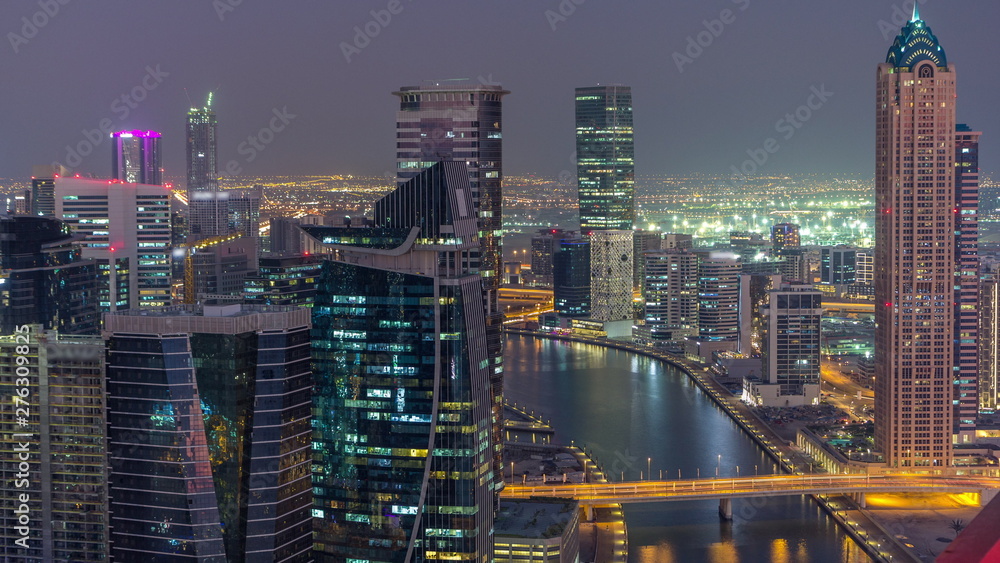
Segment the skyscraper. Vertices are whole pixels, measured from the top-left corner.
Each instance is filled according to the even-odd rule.
[[[631,87],[612,85],[577,88],[575,92],[576,122],[576,151],[581,230],[632,230],[635,221],[634,198],[634,140]]]
[[[495,443],[495,485],[499,491],[503,486],[501,453],[503,404],[502,331],[504,316],[499,307],[499,290],[502,280],[502,184],[503,180],[502,97],[510,93],[499,85],[471,84],[464,80],[436,82],[432,85],[403,87],[393,94],[400,98],[400,108],[397,114],[397,181],[402,183],[439,161],[452,160],[466,164],[474,211],[478,221],[479,249],[463,254],[462,259],[467,261],[471,272],[480,272],[486,297],[488,355],[493,368],[491,383],[493,392],[493,431]]]
[[[824,247],[820,249],[821,256],[820,269],[820,283],[833,285],[846,284],[852,284],[856,282],[856,259],[857,249],[846,246],[838,246],[834,247]]]
[[[1000,395],[1000,280],[994,272],[983,276],[980,288],[980,314],[978,329],[979,370],[978,374],[979,408],[980,412],[993,414],[998,411]]]
[[[633,230],[596,230],[589,233],[591,276],[590,285],[591,291],[590,306],[592,319],[600,321],[620,321],[634,318],[633,305]]]
[[[55,331],[43,331],[40,325],[26,325],[23,330],[0,338],[0,391],[10,398],[26,388],[25,404],[31,407],[31,423],[26,425],[19,421],[15,408],[5,408],[0,415],[0,430],[8,440],[27,443],[28,458],[20,458],[28,470],[21,470],[18,463],[4,464],[0,481],[0,496],[10,508],[0,516],[0,560],[30,563],[48,563],[58,561],[88,562],[108,560],[107,480],[105,438],[104,346],[99,336],[61,336]],[[28,550],[13,543],[20,538],[16,499],[27,495],[30,515]],[[30,370],[27,384],[20,383],[16,373],[26,368]],[[8,442],[6,449],[16,458],[17,447]],[[16,476],[19,472],[30,474],[28,479]]]
[[[763,381],[760,387],[762,404],[769,406],[793,406],[818,403],[820,395],[820,352],[822,305],[822,293],[813,289],[811,285],[797,285],[785,284],[768,292],[768,302],[763,311],[765,317],[762,353],[763,357]]]
[[[713,252],[711,253],[699,253],[698,276],[698,337],[689,339],[686,345],[686,353],[710,362],[713,351],[735,351],[739,346],[739,316],[740,282],[741,266],[733,253]]]
[[[211,107],[214,94],[210,93],[205,106],[201,108],[192,108],[188,111],[186,133],[187,131],[187,187],[189,199],[191,192],[202,191],[217,191],[218,185],[217,137],[216,131],[217,123],[215,112]]]
[[[97,266],[96,261],[82,258],[82,236],[73,236],[67,226],[52,217],[21,216],[9,217],[0,215],[0,334],[13,334],[16,327],[36,323],[47,329],[57,330],[63,334],[98,334],[100,320],[98,302]]]
[[[541,229],[531,239],[531,273],[535,285],[547,287],[552,287],[553,283],[554,256],[559,252],[561,241],[569,235],[561,229]]]
[[[915,9],[911,21],[904,26],[877,71],[875,292],[876,296],[875,369],[875,444],[890,467],[927,467],[952,465],[953,456],[952,440],[954,420],[955,322],[956,227],[955,140],[956,73],[937,39]]]
[[[979,270],[978,242],[979,166],[979,138],[983,134],[961,124],[957,126],[955,145],[955,194],[956,273],[955,312],[955,364],[957,368],[955,394],[956,416],[954,432],[959,443],[969,443],[975,440],[975,426],[979,408],[978,381]]]
[[[157,307],[170,305],[171,235],[170,190],[164,186],[124,183],[114,180],[96,180],[76,178],[57,178],[55,184],[55,213],[78,234],[85,235],[83,257],[95,259],[103,280],[100,304],[102,311],[112,311],[120,308]]]
[[[113,132],[112,178],[123,182],[156,185],[162,184],[159,142],[161,135],[155,131],[134,130]]]
[[[111,551],[115,561],[202,561],[216,563],[263,561],[307,562],[311,560],[312,494],[310,479],[311,387],[308,309],[293,307],[260,307],[236,304],[218,307],[179,306],[153,310],[125,311],[106,315],[108,418],[111,501]]]
[[[316,562],[371,561],[394,562],[443,560],[474,562],[490,561],[493,546],[494,488],[490,377],[493,371],[487,349],[482,283],[463,256],[479,249],[468,171],[464,163],[450,161],[434,164],[376,203],[372,228],[302,227],[343,260],[324,262],[313,312],[313,345],[316,380],[314,434],[315,556]]]

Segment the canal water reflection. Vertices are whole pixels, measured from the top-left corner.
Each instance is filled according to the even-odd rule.
[[[661,362],[630,353],[590,345],[513,335],[508,338],[505,356],[505,397],[552,420],[558,443],[584,445],[612,480],[648,478],[647,471],[664,478],[729,476],[773,473],[776,467],[761,449],[680,371]],[[625,514],[628,527],[630,562],[655,563],[766,563],[862,563],[870,560],[812,500],[801,496],[734,500],[732,523],[719,520],[716,501],[701,501],[626,505]]]

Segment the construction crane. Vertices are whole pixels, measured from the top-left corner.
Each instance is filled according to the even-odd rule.
[[[219,245],[242,237],[242,234],[228,234],[207,238],[196,243],[188,247],[185,260],[184,283],[184,304],[194,304],[196,300],[195,275],[195,270],[193,262],[193,256],[196,250],[201,250]]]

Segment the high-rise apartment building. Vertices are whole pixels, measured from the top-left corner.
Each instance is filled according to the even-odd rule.
[[[952,436],[955,417],[955,317],[956,235],[955,136],[956,74],[942,47],[915,7],[912,19],[902,29],[877,71],[876,122],[875,373],[875,444],[891,468],[950,466],[953,460]]]
[[[99,293],[96,261],[82,258],[82,237],[72,235],[67,226],[52,217],[22,216],[9,217],[0,215],[0,334],[12,334],[16,327],[36,323],[47,329],[57,330],[63,334],[97,334],[100,322],[98,304]]]
[[[979,295],[978,215],[979,193],[979,139],[983,133],[974,131],[966,125],[959,124],[956,131],[955,146],[955,214],[956,256],[955,329],[955,359],[956,371],[955,406],[955,435],[959,443],[972,443],[975,439],[975,427],[979,409],[978,386],[979,361],[978,355]]]
[[[771,289],[767,295],[768,300],[763,312],[765,320],[764,325],[762,354],[763,360],[763,375],[761,384],[756,387],[761,405],[782,407],[818,403],[820,396],[820,352],[822,305],[822,293],[813,289],[811,285],[798,285],[784,284],[779,288]]]
[[[40,325],[21,325],[7,336],[0,336],[0,393],[7,397],[22,396],[32,416],[26,425],[19,421],[15,402],[0,412],[0,430],[6,438],[5,450],[16,460],[20,445],[28,455],[18,463],[5,463],[0,471],[0,494],[8,507],[0,516],[0,560],[30,563],[47,563],[59,561],[90,562],[108,560],[108,532],[104,365],[104,346],[99,336],[64,336],[52,331],[44,331]],[[27,499],[29,523],[19,522],[18,508],[23,494]],[[28,550],[14,543],[26,536]],[[25,367],[31,372],[28,377],[18,375]],[[21,389],[27,390],[27,396],[19,395]]]
[[[741,265],[734,254],[723,252],[699,252],[698,277],[698,334],[686,342],[685,353],[691,357],[699,358],[703,361],[711,361],[713,352],[724,351],[736,351],[739,346],[740,322],[739,316],[740,284]]]
[[[620,321],[634,318],[633,307],[633,230],[594,230],[588,236],[590,242],[591,290],[590,305],[591,311],[590,318],[600,321]]]
[[[112,133],[113,144],[112,163],[112,178],[127,183],[134,183],[152,185],[162,185],[162,180],[159,143],[161,135],[155,131],[131,130],[133,131],[120,131]]]
[[[643,289],[645,284],[645,261],[643,257],[644,252],[658,251],[664,248],[663,233],[656,231],[650,231],[635,229],[633,233],[633,290],[640,293]]]
[[[323,256],[307,254],[266,254],[260,258],[258,270],[245,279],[244,295],[248,302],[272,305],[295,305],[311,307],[314,302]]]
[[[686,249],[672,249],[644,253],[641,258],[645,261],[643,294],[644,312],[644,328],[641,332],[651,343],[682,342],[685,338],[696,334],[698,325],[698,256]]]
[[[66,222],[76,234],[84,235],[83,257],[97,261],[101,282],[100,308],[104,311],[141,307],[162,307],[170,304],[171,238],[170,190],[162,186],[76,178],[57,178],[55,184],[55,215]]]
[[[581,230],[632,230],[635,220],[634,195],[635,181],[633,115],[631,88],[627,86],[611,85],[575,88],[576,151]]]
[[[421,86],[403,87],[393,94],[400,99],[400,108],[397,114],[397,181],[401,184],[437,162],[451,160],[466,164],[474,211],[478,221],[479,248],[463,255],[471,271],[480,273],[486,298],[488,356],[493,367],[493,432],[496,445],[494,474],[498,491],[503,486],[501,453],[503,405],[502,331],[504,316],[499,307],[499,289],[502,282],[502,218],[503,140],[502,98],[510,92],[498,85],[470,84],[463,80],[453,81],[447,80]]]
[[[312,561],[311,416],[310,325],[309,310],[297,307],[261,307],[237,304],[217,307],[177,306],[154,310],[131,310],[106,315],[108,419],[111,501],[111,554],[115,561],[304,562]]]
[[[213,96],[210,92],[205,106],[201,108],[192,108],[188,111],[186,128],[187,186],[189,200],[191,192],[204,191],[218,191],[217,122],[215,111],[211,108]]]
[[[589,317],[591,308],[591,265],[590,241],[579,237],[565,239],[559,242],[559,250],[553,258],[553,284],[554,311],[561,316],[582,318]]]
[[[783,256],[787,254],[798,250],[801,245],[800,226],[789,223],[783,223],[772,226],[771,234],[772,252],[774,256]]]
[[[464,163],[448,161],[432,165],[375,203],[373,228],[302,227],[341,260],[324,262],[313,312],[314,367],[317,383],[314,404],[315,559],[318,563],[352,561],[402,562],[439,560],[485,562],[492,559],[494,509],[491,365],[486,343],[486,322],[482,281],[463,256],[480,250],[468,171]]]

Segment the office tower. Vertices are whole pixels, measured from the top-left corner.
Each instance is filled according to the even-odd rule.
[[[770,291],[781,287],[782,281],[782,276],[778,274],[741,274],[739,278],[739,301],[738,305],[739,325],[739,343],[738,352],[752,357],[762,357],[764,349],[764,338],[766,317],[764,311],[768,304]]]
[[[846,246],[838,246],[834,247],[824,247],[820,249],[821,256],[820,269],[820,283],[833,285],[842,284],[852,284],[856,282],[856,259],[857,249]]]
[[[85,235],[83,257],[93,259],[97,262],[102,283],[100,306],[102,311],[141,307],[157,307],[170,305],[171,241],[170,190],[164,187],[105,180],[58,178],[55,183],[55,215],[64,221],[78,234]]]
[[[9,214],[15,214],[19,215],[30,214],[31,210],[31,194],[30,190],[26,190],[19,193],[15,192],[12,197],[8,197],[6,200],[6,212]]]
[[[247,279],[256,273],[258,267],[257,248],[255,240],[248,237],[241,237],[235,234],[227,237],[204,240],[189,247],[185,265],[185,273],[184,302],[190,304],[213,298],[242,297]]]
[[[633,307],[633,230],[597,230],[589,234],[590,243],[591,287],[590,305],[591,309],[590,318],[600,321],[616,321],[634,318]]]
[[[663,237],[662,233],[655,231],[633,230],[633,290],[637,292],[641,292],[644,286],[645,280],[645,261],[642,259],[643,253],[651,251],[660,251],[663,247]]]
[[[634,140],[631,87],[613,85],[575,88],[576,151],[581,230],[632,230],[635,220],[634,197]]]
[[[72,235],[66,225],[51,217],[21,216],[11,217],[0,215],[0,334],[12,334],[18,326],[37,323],[46,329],[55,329],[64,334],[97,334],[99,327],[97,264],[92,260],[82,258],[81,237]]]
[[[193,243],[207,238],[237,234],[259,240],[260,204],[263,189],[259,186],[245,190],[203,191],[189,192],[188,212],[189,242]]]
[[[541,229],[531,239],[531,273],[534,281],[533,285],[545,287],[552,287],[554,282],[554,258],[560,249],[560,242],[571,234],[561,229]]]
[[[801,246],[800,229],[799,225],[787,223],[773,225],[771,233],[772,252],[774,256],[783,256],[795,251]]]
[[[268,254],[260,257],[258,271],[246,278],[244,291],[247,302],[271,305],[293,305],[313,307],[323,256],[308,254]]]
[[[645,263],[645,276],[643,294],[645,328],[641,331],[650,343],[679,343],[689,336],[693,336],[697,333],[698,321],[698,256],[683,248],[643,253],[642,258]]]
[[[108,436],[110,469],[111,554],[115,561],[310,562],[312,493],[310,479],[311,389],[309,311],[298,307],[261,307],[237,304],[217,307],[177,306],[153,310],[130,310],[105,315],[104,335],[107,345]]]
[[[568,317],[584,318],[590,316],[591,304],[591,264],[590,241],[580,238],[570,238],[560,241],[559,250],[553,258],[553,281],[554,309],[557,314]]]
[[[0,560],[30,563],[107,561],[108,522],[107,517],[107,481],[105,439],[104,346],[99,336],[65,336],[52,331],[44,331],[40,325],[25,325],[21,331],[0,338],[0,391],[7,397],[16,396],[20,388],[28,391],[24,400],[31,413],[31,423],[21,424],[15,411],[16,401],[0,413],[0,430],[9,441],[5,447],[12,461],[4,465],[0,487],[7,508],[0,517],[3,527],[0,533]],[[22,537],[16,511],[21,495],[27,495],[30,519],[27,550],[13,543]],[[18,443],[25,443],[28,456],[19,462],[29,468],[23,471],[14,461],[18,456]],[[26,368],[31,371],[26,384],[21,383],[17,372]],[[28,473],[28,478],[19,477],[17,473]]]
[[[192,191],[218,191],[217,128],[216,112],[211,108],[213,95],[210,93],[205,106],[201,108],[192,108],[188,111],[186,128],[187,138],[186,146],[187,166],[187,187],[189,202]]]
[[[479,250],[468,170],[463,163],[448,161],[431,166],[375,203],[373,228],[302,227],[343,260],[324,262],[313,312],[313,349],[317,388],[314,397],[314,428],[315,560],[319,563],[338,561],[490,561],[493,546],[494,490],[490,366],[482,281],[462,255]]]
[[[954,387],[953,382],[955,319],[953,303],[957,264],[955,256],[955,135],[956,78],[954,65],[948,65],[945,52],[915,8],[913,18],[902,29],[877,73],[876,176],[875,315],[875,445],[891,468],[951,466],[953,458]]]
[[[120,131],[112,133],[113,147],[112,178],[127,183],[135,183],[151,185],[162,185],[159,142],[161,136],[159,132],[151,131],[134,130],[132,131]]]
[[[478,221],[479,249],[463,256],[472,271],[481,273],[486,298],[488,355],[493,366],[492,386],[496,489],[503,489],[501,456],[503,404],[502,330],[504,317],[498,299],[502,277],[501,273],[503,224],[502,220],[503,142],[502,98],[510,92],[497,85],[470,84],[463,80],[437,82],[432,85],[403,87],[393,94],[400,98],[400,109],[397,114],[397,181],[403,183],[438,161],[451,160],[466,163],[474,211]]]
[[[978,375],[979,385],[979,408],[980,412],[992,414],[998,411],[998,393],[1000,393],[1000,348],[1000,282],[995,273],[984,275],[980,287],[980,312],[978,332],[979,371]]]
[[[60,165],[37,165],[32,167],[31,214],[45,216],[55,216],[55,206],[54,193],[55,179],[69,176],[71,171]]]
[[[959,443],[972,443],[975,439],[975,426],[979,408],[978,387],[978,374],[979,272],[978,242],[979,164],[978,156],[980,132],[976,132],[967,126],[960,124],[956,128],[955,149],[955,243],[956,273],[954,354],[957,369],[955,394],[956,416],[954,432]]]
[[[782,284],[780,288],[774,288],[767,293],[767,304],[763,311],[765,319],[762,351],[763,359],[763,375],[761,384],[757,388],[758,404],[783,407],[818,403],[820,395],[820,344],[822,309],[822,294],[808,285]]]

